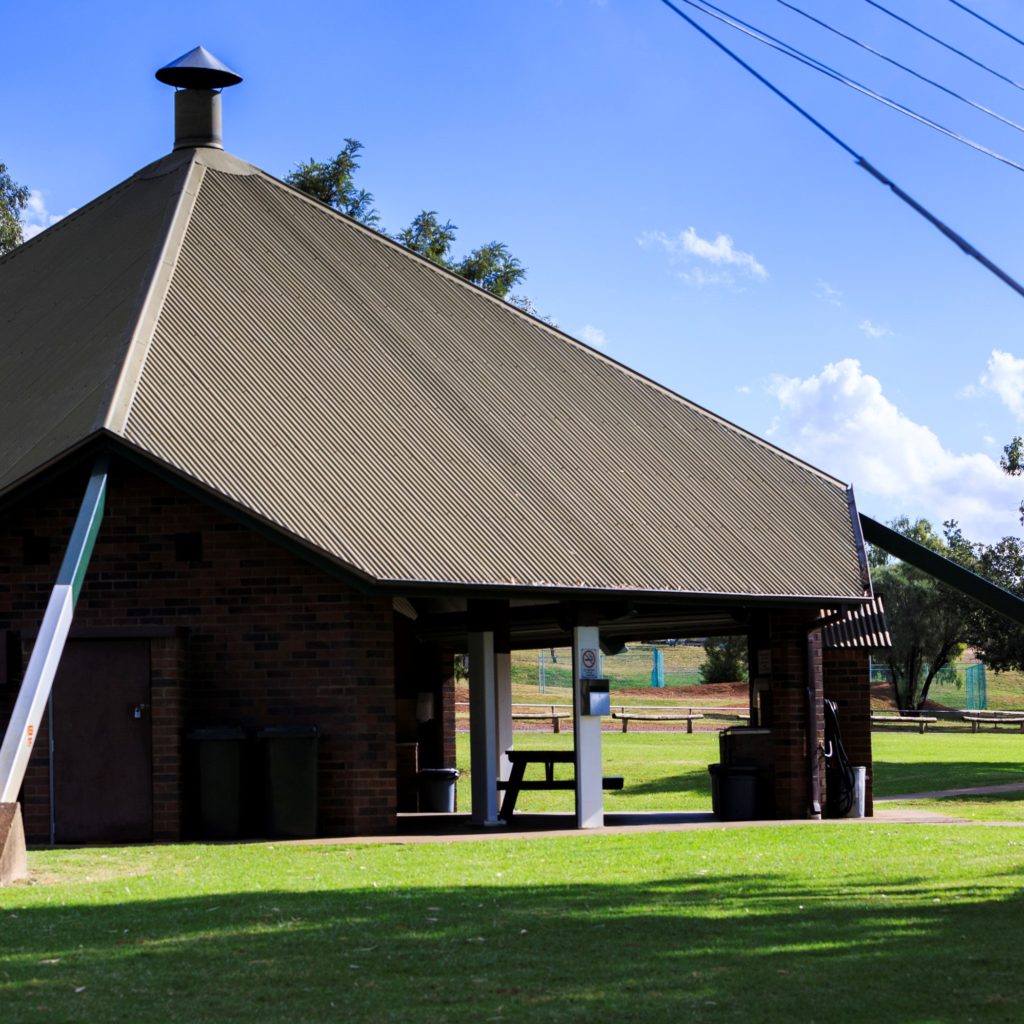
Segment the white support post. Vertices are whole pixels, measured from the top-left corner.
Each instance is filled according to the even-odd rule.
[[[485,825],[502,825],[498,816],[497,787],[498,746],[496,673],[493,631],[470,631],[468,637],[469,681],[470,699],[471,793],[473,823]]]
[[[502,780],[508,780],[511,768],[511,764],[506,753],[513,745],[512,691],[511,684],[511,653],[507,651],[495,653],[496,689],[497,743],[497,775]]]
[[[0,750],[0,803],[14,803],[17,799],[73,618],[74,607],[82,586],[104,511],[107,477],[106,458],[97,461],[87,488],[56,583],[52,592]]]
[[[576,791],[576,824],[578,828],[595,828],[603,826],[603,777],[601,747],[601,716],[584,714],[584,680],[602,678],[602,664],[598,626],[576,626],[573,635],[573,701]]]

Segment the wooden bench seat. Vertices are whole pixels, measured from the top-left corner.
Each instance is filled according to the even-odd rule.
[[[554,733],[560,733],[560,723],[562,719],[571,718],[571,713],[565,712],[516,712],[512,714],[513,721],[537,721],[542,720],[551,722]]]
[[[1002,725],[1017,725],[1020,731],[1024,732],[1024,715],[999,714],[999,715],[966,714],[961,716],[962,720],[971,724],[973,733],[977,733],[981,724],[989,724],[995,727]]]
[[[919,715],[905,716],[894,714],[871,714],[871,725],[910,725],[917,726],[920,733],[925,733],[928,725],[937,723],[938,719],[932,716],[923,716]]]
[[[693,733],[693,721],[704,718],[703,714],[698,713],[684,714],[640,714],[613,712],[611,718],[621,720],[623,733],[628,732],[628,725],[630,721],[667,722],[686,722],[688,735]]]

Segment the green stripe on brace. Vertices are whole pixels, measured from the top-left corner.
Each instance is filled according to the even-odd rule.
[[[73,604],[77,602],[81,590],[104,514],[109,462],[105,456],[96,461],[58,576],[57,585],[71,586]]]

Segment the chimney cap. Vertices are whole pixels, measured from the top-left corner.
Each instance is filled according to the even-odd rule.
[[[159,69],[154,76],[163,83],[179,88],[215,90],[235,85],[242,81],[242,77],[229,68],[202,46],[198,46]]]

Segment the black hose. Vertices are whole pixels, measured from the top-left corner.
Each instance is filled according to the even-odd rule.
[[[854,771],[842,743],[837,704],[831,700],[824,700],[825,731],[826,791],[826,812],[828,817],[846,817],[853,805],[855,785]]]

